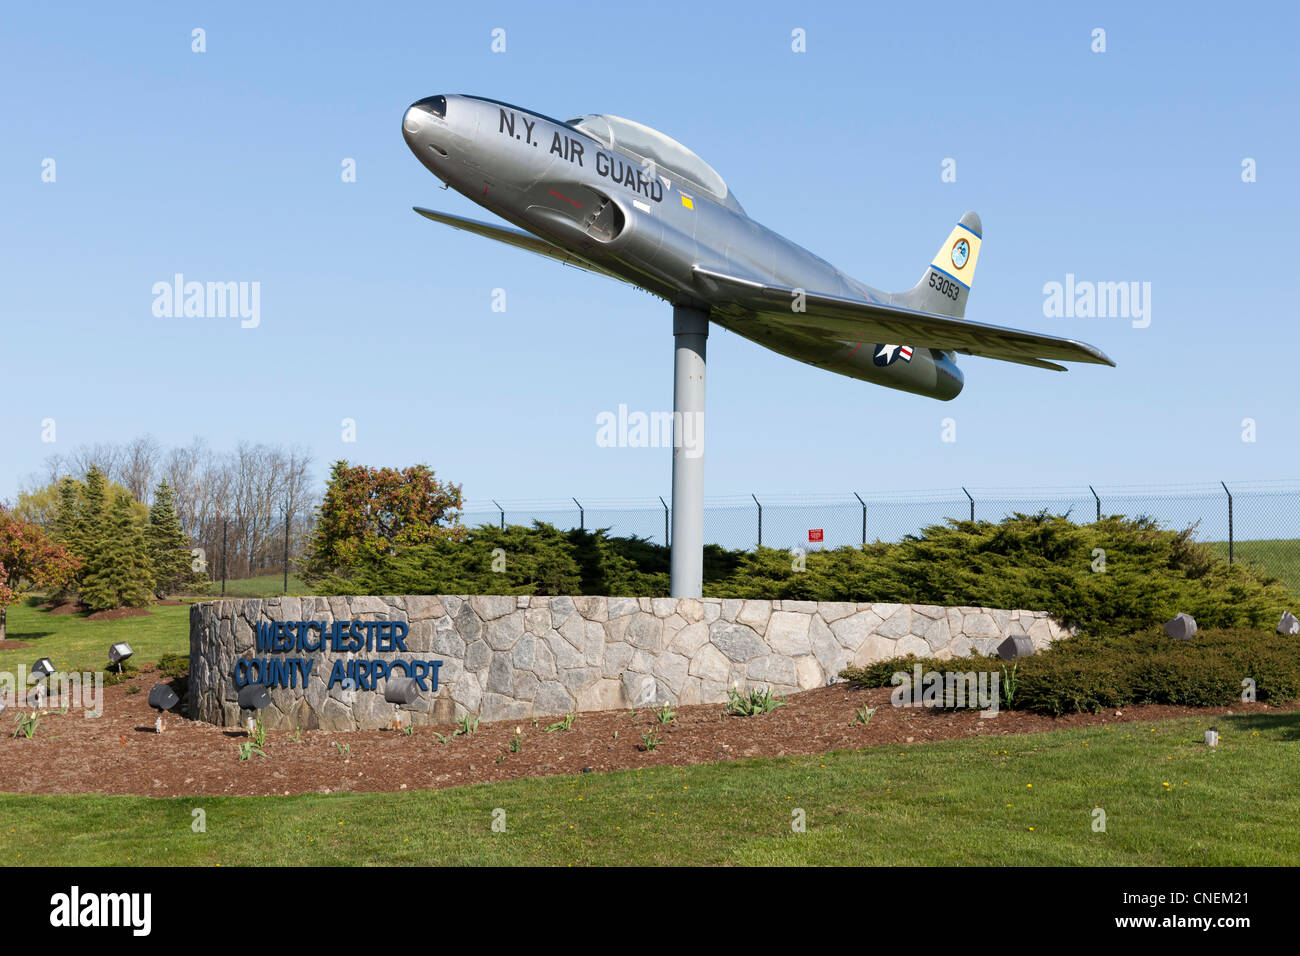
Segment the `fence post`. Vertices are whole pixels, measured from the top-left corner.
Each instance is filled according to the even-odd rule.
[[[580,531],[585,531],[585,512],[580,502],[575,498],[571,498],[578,507],[580,515]]]
[[[1100,522],[1101,514],[1101,503],[1099,497],[1091,485],[1088,485],[1090,491],[1093,495],[1096,502],[1096,520]]]
[[[867,523],[867,511],[865,503],[858,493],[854,492],[855,497],[861,506],[862,510],[862,535],[861,537],[862,545],[864,548],[866,543]]]
[[[963,486],[961,490],[966,494],[970,502],[970,521],[975,522],[975,505],[973,497],[970,494]]]
[[[284,560],[283,581],[283,592],[287,597],[288,585],[288,577],[290,522],[290,514],[287,501],[284,509],[285,517],[285,526],[283,556]]]
[[[757,541],[758,547],[762,548],[762,506],[761,504],[753,493],[750,494],[757,506],[758,510],[758,543]]]
[[[1229,561],[1231,565],[1234,560],[1234,544],[1233,521],[1233,498],[1225,483],[1221,481],[1221,484],[1228,498],[1228,527]]]
[[[665,544],[666,549],[671,547],[669,532],[670,526],[670,517],[669,508],[662,496],[658,496],[664,510]]]
[[[503,531],[505,528],[505,510],[494,500],[491,501],[498,509],[500,513],[500,526]]]
[[[221,595],[224,599],[226,592],[227,560],[227,547],[228,519],[223,517],[222,557],[221,564],[222,581],[221,588]]]

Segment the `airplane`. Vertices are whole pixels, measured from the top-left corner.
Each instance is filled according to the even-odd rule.
[[[711,322],[795,360],[851,377],[945,401],[957,397],[965,382],[954,358],[958,352],[1060,371],[1062,360],[1114,365],[1099,349],[1072,340],[968,321],[963,315],[982,244],[982,223],[974,211],[962,215],[914,288],[896,294],[878,291],[848,276],[824,260],[750,218],[720,175],[697,155],[673,139],[640,123],[608,114],[585,114],[567,122],[497,100],[465,94],[424,97],[404,111],[403,137],[422,164],[445,183],[518,229],[418,207],[421,216],[639,287],[671,303],[673,311],[674,384],[670,586],[671,597],[700,598],[703,578],[703,439],[706,342]],[[682,435],[699,435],[695,447],[687,448]]]
[[[1059,371],[1069,362],[1115,365],[1101,350],[1078,341],[965,320],[964,314],[980,252],[983,228],[979,216],[969,211],[960,218],[914,287],[903,292],[885,293],[857,281],[814,254],[750,218],[720,175],[695,153],[668,136],[640,123],[608,114],[587,114],[565,121],[493,99],[463,94],[427,96],[407,108],[401,124],[405,141],[423,165],[446,184],[518,229],[418,207],[414,211],[433,220],[640,287],[684,310],[695,310],[717,325],[783,355],[845,376],[946,401],[957,397],[965,383],[955,355],[966,354]]]

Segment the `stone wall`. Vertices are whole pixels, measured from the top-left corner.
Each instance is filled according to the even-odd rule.
[[[412,596],[406,597],[310,597],[206,602],[191,608],[189,711],[194,718],[228,726],[241,722],[233,674],[238,660],[256,657],[256,626],[266,622],[400,621],[407,625],[406,653],[348,655],[329,648],[302,656],[314,662],[305,688],[272,687],[272,705],[261,714],[267,728],[352,730],[388,726],[395,708],[384,701],[382,680],[373,691],[326,685],[337,660],[355,657],[440,659],[439,686],[402,711],[411,723],[447,723],[470,712],[491,721],[635,706],[724,702],[730,686],[768,685],[781,695],[833,683],[842,668],[912,653],[944,659],[991,652],[1008,635],[1025,633],[1040,650],[1065,631],[1044,612],[916,605],[750,600],[586,597]]]

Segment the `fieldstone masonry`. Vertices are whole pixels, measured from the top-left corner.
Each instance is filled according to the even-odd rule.
[[[225,726],[241,722],[232,672],[237,659],[254,656],[256,624],[269,621],[398,620],[409,624],[406,657],[442,660],[438,692],[425,694],[403,713],[412,724],[446,724],[470,712],[488,721],[637,706],[725,702],[729,687],[769,686],[780,695],[834,683],[842,669],[912,653],[946,659],[967,656],[974,650],[991,655],[1006,636],[1026,633],[1038,650],[1068,632],[1045,612],[921,605],[755,600],[597,597],[446,596],[316,597],[214,601],[191,608],[189,706],[192,717]],[[348,656],[327,650],[306,656],[316,660],[306,689],[271,688],[272,706],[261,714],[267,728],[348,730],[382,728],[392,721],[395,707],[385,702],[382,689],[350,692],[325,686],[335,660]]]

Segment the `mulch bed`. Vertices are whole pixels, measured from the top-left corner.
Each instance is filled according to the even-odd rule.
[[[148,615],[152,606],[174,606],[193,603],[185,600],[168,599],[156,602],[152,605],[144,607],[122,607],[92,612],[82,603],[70,601],[57,603],[49,602],[38,606],[38,610],[45,611],[53,615],[86,615],[85,619],[91,621],[102,621],[117,620]]]
[[[89,793],[161,796],[201,795],[256,795],[432,789],[534,776],[822,753],[884,744],[909,745],[969,736],[996,737],[1062,728],[1144,722],[1181,717],[1300,710],[1300,702],[1281,709],[1255,703],[1204,709],[1159,705],[1053,718],[1008,710],[989,720],[974,713],[890,707],[889,688],[863,690],[840,684],[787,697],[787,705],[761,717],[722,717],[722,704],[679,707],[675,722],[661,727],[647,709],[579,714],[570,731],[544,732],[551,719],[483,723],[473,735],[441,744],[434,730],[450,737],[453,727],[417,728],[411,737],[392,730],[339,733],[267,731],[266,756],[238,762],[237,747],[248,739],[243,731],[169,716],[164,734],[154,734],[154,713],[147,705],[148,689],[161,678],[149,667],[136,677],[105,689],[104,716],[87,720],[80,711],[44,715],[33,739],[10,739],[10,709],[0,743],[0,790],[23,793]],[[851,724],[855,711],[865,703],[878,708],[868,726]],[[653,727],[663,740],[652,753],[640,749],[642,735]],[[506,752],[517,727],[524,736],[521,753]],[[341,755],[334,742],[351,750]]]
[[[38,606],[38,610],[46,611],[51,614],[56,615],[72,615],[84,613],[88,610],[84,605],[78,602],[68,601],[61,601],[59,602],[48,602]]]

